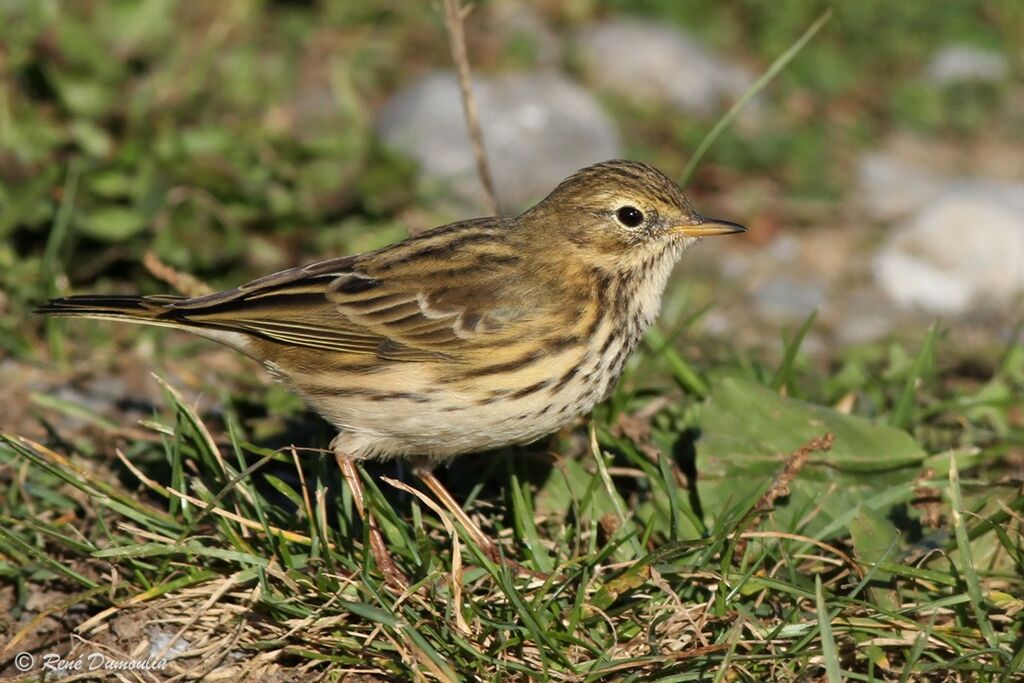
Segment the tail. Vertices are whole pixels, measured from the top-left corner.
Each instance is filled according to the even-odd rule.
[[[249,352],[246,335],[224,329],[219,326],[190,318],[188,310],[177,308],[176,304],[186,301],[187,297],[167,295],[141,296],[101,295],[78,295],[53,299],[35,309],[35,313],[48,316],[67,317],[77,317],[118,321],[180,329],[229,345],[245,353]]]
[[[80,317],[125,321],[145,324],[175,327],[188,327],[188,322],[175,314],[174,303],[184,300],[184,297],[165,296],[81,295],[54,299],[34,310],[37,314],[51,316]]]

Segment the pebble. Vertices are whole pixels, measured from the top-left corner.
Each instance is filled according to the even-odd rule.
[[[875,257],[873,267],[875,279],[891,300],[901,307],[943,314],[962,315],[976,308],[993,310],[1004,305],[1024,289],[1024,185],[993,181],[965,180],[949,185],[944,193],[898,227],[889,241]]]
[[[987,50],[969,45],[956,44],[943,47],[934,54],[925,71],[926,78],[933,83],[940,85],[948,85],[965,82],[997,82],[1005,79],[1009,75],[1010,65],[1006,56],[996,51]]]
[[[576,49],[588,77],[596,86],[620,93],[642,104],[653,102],[665,103],[690,114],[709,116],[721,110],[725,103],[738,99],[757,79],[749,70],[718,55],[684,32],[661,23],[627,18],[614,18],[585,27],[576,35]]]
[[[835,332],[837,338],[844,345],[866,344],[890,335],[900,325],[900,314],[880,291],[872,288],[864,288],[853,292],[847,299],[841,315],[837,316]]]
[[[149,646],[148,656],[151,658],[165,658],[170,659],[185,653],[191,646],[189,641],[180,637],[175,639],[175,632],[172,630],[165,630],[157,628],[152,628],[149,633]]]
[[[826,285],[816,278],[800,276],[779,275],[762,282],[753,292],[757,312],[767,319],[780,322],[801,322],[813,312],[823,306],[827,300]]]
[[[522,210],[543,197],[570,173],[593,163],[621,156],[622,150],[618,129],[594,97],[559,72],[544,71],[487,77],[474,76],[473,84],[485,145],[500,207],[505,212]],[[455,198],[482,210],[485,205],[464,117],[457,82],[453,72],[433,72],[402,89],[384,107],[377,120],[377,131],[385,143],[417,160],[422,175],[446,189]]]
[[[857,169],[858,195],[868,214],[876,220],[887,221],[905,216],[915,211],[941,194],[950,181],[942,175],[903,160],[888,152],[871,152],[860,159]]]

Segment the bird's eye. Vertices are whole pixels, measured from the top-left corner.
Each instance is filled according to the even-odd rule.
[[[631,228],[639,226],[644,220],[644,214],[638,209],[632,206],[623,206],[617,210],[616,217],[624,225]]]

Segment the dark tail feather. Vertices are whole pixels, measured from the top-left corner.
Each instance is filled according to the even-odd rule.
[[[228,345],[244,353],[252,355],[245,332],[224,325],[194,320],[187,316],[187,311],[174,306],[188,298],[167,295],[147,296],[96,295],[81,295],[54,299],[34,309],[37,314],[50,316],[77,317],[128,322],[181,329]]]
[[[184,299],[184,297],[164,296],[81,295],[53,299],[35,309],[36,314],[52,316],[106,317],[117,317],[140,320],[164,319],[169,323],[175,319],[173,304]]]

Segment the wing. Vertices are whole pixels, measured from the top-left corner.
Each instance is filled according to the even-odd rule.
[[[397,361],[457,359],[466,351],[495,341],[498,335],[509,333],[509,327],[535,314],[525,297],[515,295],[522,290],[522,266],[518,252],[508,239],[508,219],[483,219],[448,225],[370,254],[331,259],[269,275],[231,290],[171,303],[169,313],[186,323],[245,333],[278,343],[347,354],[364,354]]]

